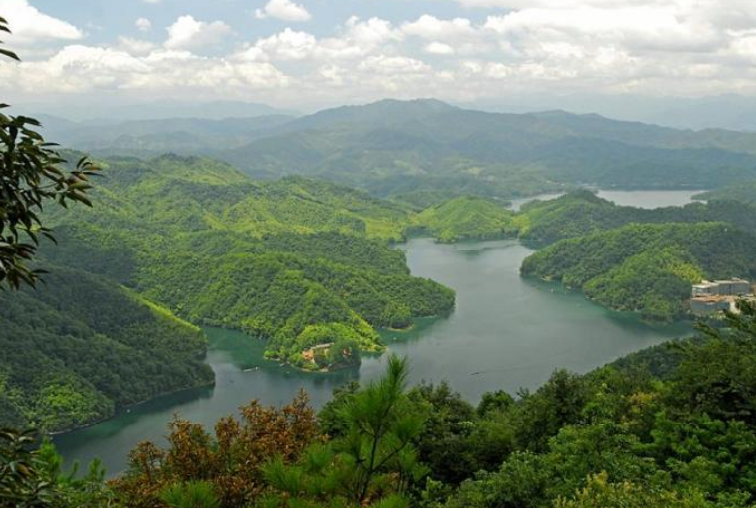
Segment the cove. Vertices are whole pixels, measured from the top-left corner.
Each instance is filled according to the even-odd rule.
[[[418,320],[414,328],[406,332],[382,332],[383,337],[391,351],[409,357],[411,368],[410,383],[447,381],[466,398],[474,402],[486,391],[503,389],[513,393],[521,388],[536,389],[557,367],[584,373],[630,352],[690,333],[689,324],[655,327],[640,322],[635,316],[610,311],[585,299],[581,294],[564,290],[561,286],[523,279],[519,275],[519,265],[531,251],[515,241],[468,242],[455,245],[442,245],[428,239],[415,239],[402,246],[413,274],[434,279],[457,290],[457,308],[449,317]],[[117,474],[125,468],[128,453],[142,440],[153,440],[162,444],[167,425],[175,414],[211,427],[220,416],[235,413],[238,407],[253,399],[269,404],[287,403],[301,388],[306,390],[315,406],[319,407],[329,399],[333,389],[348,381],[373,379],[381,373],[386,357],[363,357],[363,366],[325,374],[304,373],[263,359],[264,344],[239,332],[209,328],[210,348],[206,359],[216,373],[216,385],[161,397],[123,413],[108,421],[55,438],[55,443],[68,462],[77,460],[84,464],[98,456],[110,474]]]

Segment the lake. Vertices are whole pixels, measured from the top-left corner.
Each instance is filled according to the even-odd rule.
[[[598,190],[597,195],[602,198],[621,206],[631,206],[640,208],[651,209],[670,206],[683,206],[692,202],[695,195],[705,192],[704,190],[633,190],[629,191],[607,190]],[[515,211],[519,211],[523,205],[536,199],[544,201],[552,200],[564,195],[564,193],[550,193],[512,200],[510,208]]]
[[[409,358],[411,369],[410,382],[446,380],[467,399],[474,402],[486,391],[501,389],[514,393],[521,387],[533,389],[542,384],[557,367],[583,373],[636,350],[687,334],[691,330],[688,324],[654,327],[641,323],[635,316],[609,311],[557,285],[522,279],[519,275],[520,263],[531,251],[515,241],[470,242],[453,245],[440,245],[428,239],[415,239],[402,246],[413,274],[434,279],[457,290],[457,308],[449,317],[419,320],[409,332],[386,332],[382,334],[391,351]],[[173,414],[211,426],[220,416],[235,412],[238,407],[252,399],[258,399],[267,404],[286,404],[302,387],[308,392],[314,405],[319,406],[328,400],[334,388],[347,381],[373,379],[381,373],[386,357],[366,357],[361,367],[325,374],[307,374],[263,360],[264,343],[237,332],[208,328],[211,345],[207,360],[216,373],[216,385],[163,397],[134,408],[104,423],[58,437],[54,440],[66,459],[86,462],[99,456],[110,473],[122,472],[129,451],[141,440],[162,440]]]

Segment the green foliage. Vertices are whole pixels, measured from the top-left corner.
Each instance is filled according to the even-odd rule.
[[[561,241],[528,257],[522,264],[521,274],[560,281],[568,286],[582,289],[590,298],[615,309],[641,312],[647,318],[665,320],[681,317],[685,313],[684,302],[690,296],[690,285],[706,278],[753,277],[756,273],[756,266],[750,254],[756,246],[756,238],[726,224],[717,223],[671,224],[633,224],[604,232],[595,233],[575,239]]]
[[[422,475],[423,468],[418,464],[412,442],[422,429],[423,416],[412,409],[405,393],[407,370],[407,361],[392,355],[388,361],[387,373],[379,381],[370,384],[348,401],[340,414],[346,424],[346,431],[340,449],[349,460],[351,477],[349,483],[351,490],[350,497],[356,502],[361,503],[372,497],[377,484],[389,481],[398,483],[397,490],[401,493]]]
[[[699,508],[714,507],[699,494],[680,494],[673,491],[650,489],[629,482],[617,483],[609,483],[607,473],[600,473],[589,478],[587,486],[576,493],[575,498],[568,500],[562,498],[556,504],[556,508]]]
[[[520,228],[520,238],[525,244],[538,248],[546,246],[563,239],[581,237],[592,233],[614,229],[634,223],[653,224],[677,223],[726,222],[748,233],[756,234],[756,208],[744,204],[731,201],[715,201],[707,204],[695,203],[680,207],[671,207],[652,209],[644,209],[618,205],[600,198],[587,189],[570,193],[554,200],[530,202],[523,206],[516,221]]]
[[[756,181],[750,181],[746,182],[740,182],[736,184],[728,185],[722,188],[698,194],[695,198],[706,201],[735,201],[749,205],[756,206]]]
[[[756,354],[756,308],[743,302],[741,314],[729,314],[726,330],[703,329],[709,335],[677,344],[671,349],[654,348],[635,358],[580,376],[557,370],[543,387],[514,398],[500,391],[484,396],[477,410],[445,385],[421,385],[405,393],[406,362],[391,356],[385,377],[363,388],[352,384],[339,391],[320,414],[320,434],[314,415],[303,398],[283,410],[265,409],[254,403],[242,410],[242,419],[222,418],[212,435],[196,424],[174,421],[165,451],[146,442],[133,452],[130,471],[107,487],[95,468],[85,481],[60,476],[60,460],[46,444],[38,452],[17,447],[11,456],[35,464],[35,478],[43,480],[59,506],[110,507],[117,499],[124,508],[201,506],[287,508],[423,507],[434,508],[752,508],[756,493],[756,442],[753,365]],[[662,380],[645,370],[645,365],[664,365]],[[0,482],[19,480],[0,475]]]
[[[751,507],[756,492],[753,467],[756,450],[756,435],[753,428],[753,369],[756,310],[744,302],[742,314],[730,314],[727,330],[704,329],[711,337],[677,344],[672,350],[655,347],[634,360],[619,364],[621,371],[609,366],[580,377],[557,372],[544,387],[505,406],[500,414],[519,437],[513,454],[506,456],[498,471],[480,473],[465,481],[445,503],[438,502],[433,506],[462,507],[558,508],[635,506],[717,508]],[[665,365],[663,381],[650,376],[644,365]],[[669,362],[670,351],[676,351],[675,359]]]
[[[437,386],[423,384],[411,390],[409,396],[413,403],[422,408],[427,417],[422,434],[416,439],[416,445],[421,461],[429,466],[435,479],[448,483],[457,483],[468,476],[471,470],[478,469],[471,436],[477,429],[473,425],[475,415],[473,407],[452,390],[445,382]]]
[[[454,306],[454,292],[434,282],[409,276],[403,252],[387,248],[387,240],[398,238],[406,212],[400,207],[333,184],[290,178],[275,182],[256,183],[225,164],[204,159],[163,156],[147,163],[133,159],[116,159],[107,164],[107,175],[95,196],[102,205],[95,213],[77,211],[52,216],[66,242],[63,247],[46,252],[56,263],[73,265],[115,279],[192,322],[240,329],[268,341],[268,356],[308,369],[317,370],[359,363],[359,352],[383,350],[374,327],[408,327],[412,318],[448,313]]]
[[[414,228],[427,231],[434,237],[443,242],[450,243],[465,239],[494,239],[515,237],[518,230],[514,222],[514,213],[506,209],[503,205],[492,200],[470,197],[459,197],[435,206],[430,207],[420,213],[413,220]]]
[[[63,460],[50,443],[46,442],[39,444],[31,431],[22,432],[3,428],[0,432],[0,506],[16,508],[116,508],[112,493],[104,486],[104,473],[98,461],[94,461],[86,474],[78,475],[78,465],[68,474],[63,474]]]
[[[165,502],[170,508],[217,508],[221,505],[218,497],[214,494],[212,484],[205,481],[196,481],[182,484],[174,484],[164,489],[160,496],[161,500]]]
[[[364,106],[337,108],[289,122],[282,131],[274,131],[243,146],[223,152],[219,155],[253,175],[266,177],[288,174],[293,170],[307,176],[328,179],[364,188],[377,195],[392,196],[428,207],[441,194],[510,198],[561,190],[586,183],[605,188],[708,188],[752,178],[756,171],[753,134],[679,131],[635,123],[618,122],[592,115],[574,115],[558,112],[522,115],[489,113],[461,109],[432,100],[401,101],[386,100]]]
[[[688,345],[683,351],[683,356],[677,374],[681,388],[673,395],[679,403],[694,408],[695,412],[724,420],[736,419],[752,424],[756,423],[756,359],[756,304],[746,301],[740,301],[738,307],[741,313],[735,314],[730,312],[726,314],[726,328],[722,331],[703,324],[698,327],[711,339],[700,345]]]
[[[264,468],[265,479],[274,490],[260,505],[266,507],[355,507],[360,506],[383,507],[408,507],[409,503],[405,496],[409,488],[423,476],[425,468],[420,465],[412,443],[419,435],[423,425],[423,413],[413,406],[405,393],[406,361],[392,355],[388,361],[387,372],[380,380],[342,397],[337,410],[343,424],[340,435],[328,445],[313,444],[295,464],[288,464],[280,457],[271,460]]]
[[[16,290],[23,284],[34,286],[43,271],[29,266],[36,254],[42,236],[54,241],[51,229],[43,225],[41,215],[44,205],[52,202],[67,208],[68,202],[77,202],[92,206],[86,194],[91,188],[89,180],[99,169],[87,158],[81,158],[73,171],[64,171],[63,166],[66,162],[36,130],[42,125],[35,119],[23,116],[11,116],[0,113],[0,291],[5,286]],[[16,54],[0,47],[0,55],[19,60]],[[7,21],[0,17],[0,32],[10,33]],[[8,105],[0,103],[0,110],[6,109]]]
[[[44,464],[39,457],[39,451],[29,449],[34,440],[31,433],[20,433],[5,428],[0,433],[0,501],[3,506],[26,507],[32,508],[55,507],[59,495],[44,473]]]
[[[109,281],[77,270],[55,267],[45,283],[35,290],[27,289],[0,297],[0,422],[21,426],[33,425],[48,431],[66,430],[112,416],[116,408],[140,402],[161,394],[208,383],[213,380],[213,373],[204,362],[206,339],[198,329],[176,318],[168,312]]]

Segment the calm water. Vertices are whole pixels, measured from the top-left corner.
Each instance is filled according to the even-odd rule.
[[[476,401],[485,391],[503,389],[513,392],[521,387],[534,388],[543,383],[555,368],[564,367],[579,372],[585,372],[625,354],[688,333],[687,325],[653,328],[643,324],[633,317],[605,310],[573,292],[566,292],[557,286],[520,279],[518,272],[521,262],[531,251],[513,241],[481,242],[442,246],[428,239],[416,239],[404,246],[410,267],[415,275],[433,278],[457,290],[457,308],[449,318],[420,320],[410,332],[383,334],[391,350],[411,360],[411,382],[447,380],[469,400]],[[236,408],[254,398],[269,404],[279,404],[289,401],[301,387],[308,391],[315,406],[322,405],[330,396],[333,388],[347,381],[372,379],[381,372],[386,357],[364,359],[362,367],[329,374],[304,374],[262,359],[264,344],[237,332],[209,328],[211,343],[208,359],[216,374],[217,386],[168,396],[138,407],[107,422],[57,438],[56,442],[66,458],[85,461],[101,456],[109,472],[116,473],[123,469],[127,454],[141,439],[162,440],[166,424],[175,414],[210,426],[219,416],[235,412]]]
[[[632,191],[621,191],[599,190],[597,195],[602,198],[622,206],[631,206],[641,208],[651,209],[669,206],[683,206],[692,202],[692,197],[704,191],[702,190],[664,191],[650,191],[646,190]],[[523,205],[536,199],[544,201],[555,199],[563,195],[563,193],[554,193],[531,196],[533,197],[512,200],[510,208],[518,212]]]
[[[692,202],[692,197],[705,191],[700,190],[664,191],[616,191],[600,190],[597,195],[602,198],[623,206],[631,206],[641,208],[651,209],[668,206],[683,206]]]

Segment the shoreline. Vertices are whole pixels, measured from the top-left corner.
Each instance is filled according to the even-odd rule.
[[[114,419],[133,409],[164,397],[167,397],[192,390],[210,387],[215,387],[216,383],[215,378],[212,382],[182,388],[162,393],[135,403],[120,407],[110,416],[79,426],[69,429],[42,433],[47,437],[54,438],[66,435],[104,423]]]

